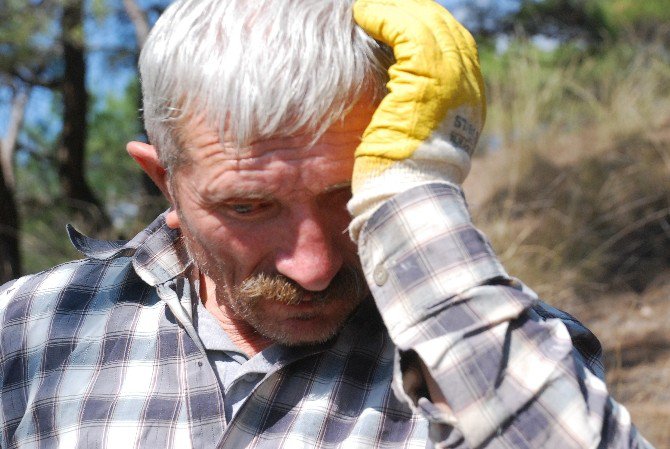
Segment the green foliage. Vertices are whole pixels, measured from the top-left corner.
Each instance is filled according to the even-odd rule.
[[[527,139],[534,141],[538,132],[554,126],[569,127],[572,114],[558,119],[558,106],[564,99],[564,88],[565,68],[556,65],[555,55],[539,50],[528,41],[522,39],[511,42],[506,52],[502,54],[488,53],[482,61],[487,87],[487,96],[489,100],[487,123],[484,133],[484,139],[499,140],[506,147],[519,145],[520,141]]]
[[[59,2],[54,0],[40,2],[39,6],[24,0],[4,0],[0,6],[0,70],[0,74],[18,74],[23,77],[31,79],[38,78],[42,81],[50,81],[54,76],[52,72],[57,68],[52,67],[58,56],[58,47],[56,43],[59,30],[55,27],[53,18],[58,16]],[[48,80],[43,79],[43,74],[48,74]]]
[[[646,0],[642,1],[634,0],[598,0],[599,7],[602,9],[604,16],[611,26],[619,30],[634,31],[638,36],[643,35],[654,34],[653,30],[661,31],[665,27],[665,33],[668,33],[668,23],[670,23],[670,9],[667,0]]]
[[[91,4],[91,8],[93,16],[97,21],[101,21],[105,19],[105,18],[110,12],[111,7],[107,4],[107,0],[92,0]]]
[[[113,219],[114,228],[112,238],[119,239],[129,238],[148,224],[142,220],[151,220],[169,206],[161,196],[148,195],[146,191],[146,181],[141,170],[125,150],[127,142],[134,140],[144,140],[138,106],[139,82],[134,78],[128,85],[122,97],[111,95],[101,101],[89,120],[88,163],[88,179],[99,197],[103,198],[107,209]]]
[[[128,86],[122,96],[118,97],[113,94],[99,101],[89,119],[89,136],[87,144],[88,158],[88,179],[100,197],[105,198],[107,204],[127,199],[141,190],[139,170],[125,150],[125,146],[128,141],[141,138],[141,130],[137,99],[139,88],[138,82],[134,79]]]
[[[47,203],[36,201],[29,201],[24,203],[21,208],[23,224],[21,236],[22,240],[22,253],[25,273],[31,273],[37,272],[67,261],[82,258],[81,254],[77,252],[68,240],[65,228],[65,224],[69,222],[70,213],[67,205],[57,200],[51,200]]]
[[[521,0],[521,8],[512,16],[512,21],[515,26],[521,27],[527,35],[543,34],[565,41],[571,39],[580,39],[591,45],[600,45],[605,38],[613,33],[606,19],[603,9],[597,0]]]
[[[123,239],[130,238],[147,224],[140,221],[140,212],[150,199],[144,194],[141,171],[125,151],[125,146],[128,141],[142,138],[137,99],[139,87],[137,80],[132,80],[120,97],[112,94],[97,101],[88,121],[89,127],[87,146],[87,176],[90,184],[114,220],[112,229],[108,235],[97,235],[98,238]],[[26,139],[34,144],[33,151],[28,153],[23,149],[17,175],[19,183],[18,192],[24,226],[22,232],[25,272],[35,272],[64,261],[81,256],[73,249],[66,236],[65,225],[72,222],[72,204],[63,199],[50,150],[56,144],[45,128],[47,124],[38,124],[25,129]],[[51,117],[45,118],[44,122],[57,119],[58,114],[56,98]],[[77,229],[87,233],[87,222],[73,222]],[[168,205],[160,200],[157,209],[162,210]],[[94,211],[85,209],[81,211],[84,217]]]
[[[57,138],[50,128],[52,121],[59,120],[59,99],[56,95],[52,100],[49,114],[33,124],[23,128],[23,144],[18,154],[16,167],[17,179],[16,190],[22,224],[21,233],[21,248],[24,272],[29,273],[36,272],[66,261],[82,257],[67,240],[65,226],[70,220],[70,211],[63,199],[53,157],[53,150],[56,144]]]
[[[582,51],[587,48],[590,52],[604,51],[620,41],[637,41],[654,42],[660,38],[667,45],[670,41],[670,10],[667,0],[520,0],[517,8],[502,12],[500,6],[494,2],[471,2],[467,4],[467,25],[476,37],[480,45],[489,46],[501,37],[521,36],[534,37],[540,35],[554,39],[567,47],[578,45]]]

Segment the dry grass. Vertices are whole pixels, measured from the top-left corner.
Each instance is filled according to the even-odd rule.
[[[634,421],[657,447],[670,447],[670,434],[666,424],[670,419],[670,309],[670,68],[668,50],[658,46],[636,46],[630,43],[598,57],[548,57],[525,45],[513,46],[510,53],[496,60],[489,74],[489,120],[483,139],[485,156],[474,162],[473,171],[465,185],[477,224],[488,234],[509,272],[525,281],[551,303],[574,313],[597,332],[605,348],[609,383],[615,397],[631,409]]]
[[[481,165],[488,175],[470,177],[465,189],[474,190],[476,219],[486,230],[512,272],[518,272],[553,293],[557,283],[573,285],[583,291],[604,291],[613,287],[642,291],[653,280],[654,274],[670,266],[670,98],[665,94],[670,86],[670,65],[664,65],[657,48],[640,48],[638,52],[616,49],[606,57],[577,60],[557,67],[542,61],[542,56],[533,50],[514,47],[513,62],[500,64],[511,72],[490,77],[489,98],[489,122],[483,141],[503,141],[501,150],[486,157],[496,162]],[[476,185],[481,178],[495,179],[484,186]]]

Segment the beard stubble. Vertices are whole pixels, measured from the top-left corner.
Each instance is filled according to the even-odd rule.
[[[225,279],[226,265],[218,261],[216,256],[196,242],[182,234],[187,251],[199,270],[213,280],[216,286],[216,299],[220,309],[228,309],[248,324],[260,335],[278,343],[288,346],[296,346],[323,343],[337,335],[347,319],[365,298],[369,292],[360,266],[344,265],[333,278],[326,289],[319,291],[308,291],[289,278],[280,274],[258,273],[250,276],[238,285],[230,285]],[[277,321],[277,317],[268,313],[266,309],[274,303],[289,306],[296,306],[302,303],[310,303],[316,306],[307,312],[295,312],[291,318],[295,321],[315,321],[315,325],[310,327],[308,331],[293,328]]]

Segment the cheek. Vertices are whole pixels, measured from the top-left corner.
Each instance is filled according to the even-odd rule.
[[[277,243],[277,229],[266,226],[227,226],[219,224],[218,228],[210,234],[210,239],[204,242],[209,245],[210,251],[215,251],[222,262],[233,265],[233,269],[239,282],[258,272],[274,272],[272,255]]]
[[[219,276],[224,275],[230,279],[231,275],[235,282],[239,282],[252,274],[261,261],[264,250],[264,238],[254,238],[254,234],[247,229],[233,229],[224,225],[216,217],[209,214],[194,214],[188,217],[180,216],[182,233],[198,253],[207,260],[199,260],[220,272]]]

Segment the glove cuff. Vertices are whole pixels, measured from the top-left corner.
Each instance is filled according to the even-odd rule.
[[[469,152],[462,148],[455,146],[442,132],[435,132],[429,139],[421,144],[413,153],[411,158],[395,160],[374,155],[359,154],[356,158],[352,182],[353,197],[348,204],[348,209],[353,218],[348,229],[353,242],[357,242],[360,231],[367,220],[385,200],[399,193],[422,184],[437,182],[447,182],[460,185],[469,172],[471,164]]]
[[[469,162],[464,167],[460,168],[446,161],[434,160],[418,160],[408,159],[400,161],[374,160],[380,158],[364,157],[357,158],[354,170],[354,179],[358,178],[357,170],[366,170],[366,176],[363,181],[355,186],[353,195],[347,206],[348,210],[353,217],[349,227],[350,238],[357,243],[360,232],[366,222],[383,202],[395,195],[420,185],[437,182],[459,184],[465,176],[469,170]],[[372,176],[370,171],[375,171]]]

